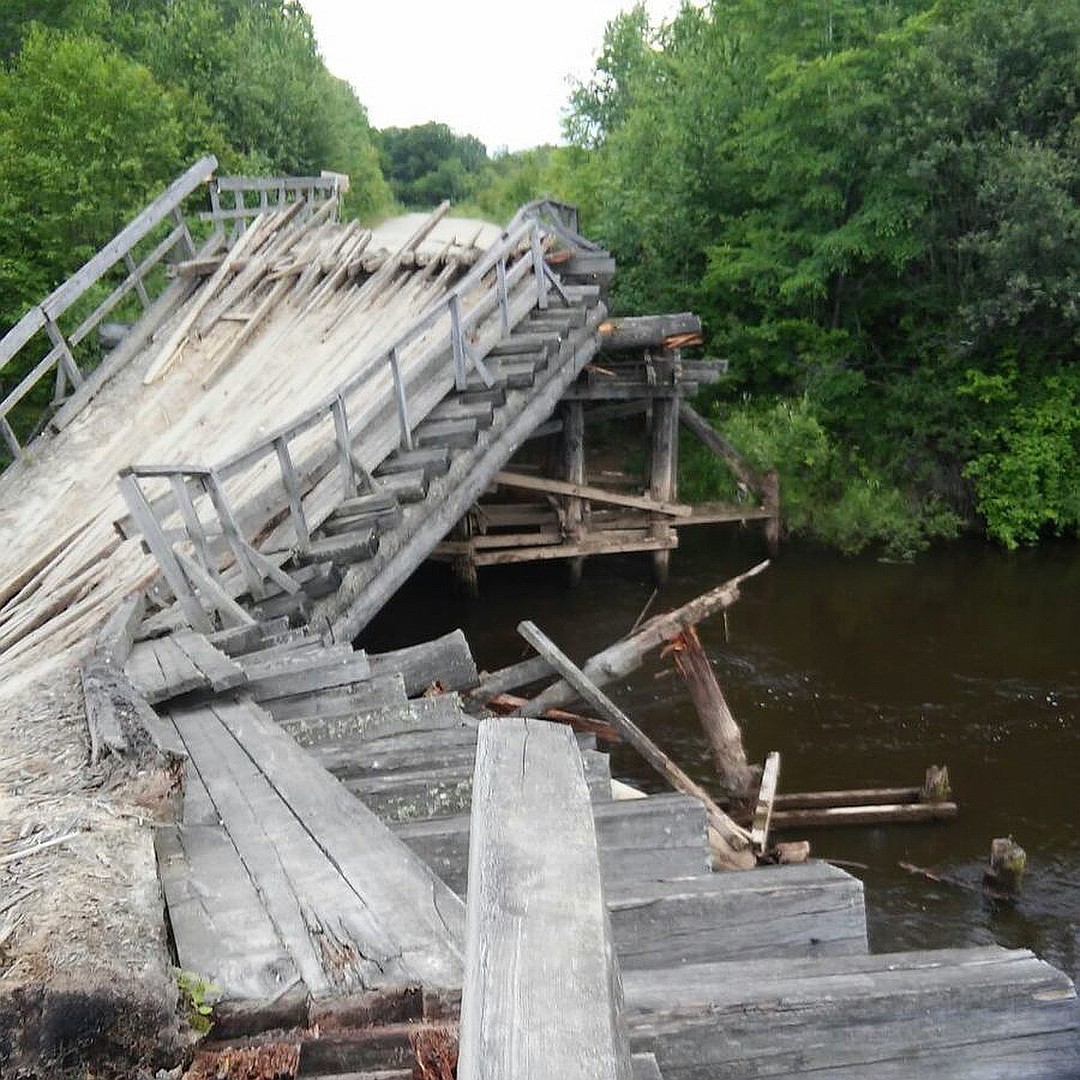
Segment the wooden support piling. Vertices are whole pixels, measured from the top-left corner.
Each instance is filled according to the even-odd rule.
[[[658,502],[674,503],[677,499],[678,423],[678,399],[673,397],[658,397],[653,402],[651,424],[650,482],[649,496]],[[659,586],[667,582],[670,563],[670,547],[652,553],[654,580]],[[669,521],[658,515],[653,514],[650,534],[659,539],[669,539],[675,535]],[[669,354],[665,353],[663,363],[657,365],[661,375],[670,379],[673,366],[678,363],[679,355],[676,351]]]
[[[560,443],[562,476],[570,485],[585,485],[584,418],[584,407],[581,401],[564,401],[561,407],[563,426]],[[578,496],[568,496],[566,500],[566,536],[573,542],[578,543],[588,531],[587,523],[588,503]],[[568,582],[573,586],[580,584],[584,563],[584,556],[576,556],[567,561]]]

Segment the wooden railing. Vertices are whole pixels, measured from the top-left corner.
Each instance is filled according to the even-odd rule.
[[[211,180],[209,186],[211,210],[200,215],[201,219],[214,222],[215,227],[232,224],[237,235],[243,232],[248,222],[268,209],[283,209],[302,199],[305,205],[299,220],[306,220],[327,200],[340,197],[348,188],[348,177],[344,174],[325,172],[320,177],[222,177]],[[234,204],[230,207],[223,205],[223,196]]]
[[[372,380],[374,371],[389,371],[398,446],[413,449],[413,430],[424,417],[414,406],[416,394],[433,383],[432,369],[452,365],[453,386],[464,391],[472,369],[488,388],[495,382],[482,357],[530,310],[547,308],[552,287],[566,297],[558,277],[545,262],[540,216],[524,215],[445,296],[430,307],[390,346],[302,415],[211,469],[200,466],[133,466],[121,475],[121,489],[133,518],[193,625],[205,624],[196,591],[228,621],[242,621],[244,616],[220,574],[210,538],[224,539],[242,576],[243,589],[258,598],[265,579],[293,592],[296,584],[245,537],[265,532],[270,521],[277,532],[284,520],[291,525],[297,552],[310,551],[312,533],[321,521],[310,521],[303,498],[336,472],[343,500],[374,490],[373,481],[354,451],[354,433],[347,403],[350,395]],[[255,499],[262,511],[257,518],[227,498],[224,484],[252,476],[268,468],[278,474],[271,483],[274,496]],[[334,434],[299,461],[293,447],[301,437],[332,421]],[[497,312],[497,327],[486,343],[474,341],[482,324]],[[167,481],[168,491],[152,500],[142,482]],[[415,380],[410,398],[404,360],[424,378]],[[192,501],[190,489],[194,488],[211,520],[204,521]],[[425,336],[441,325],[444,331],[432,344]],[[193,552],[193,558],[176,550],[177,540]]]
[[[181,208],[183,201],[209,179],[218,161],[211,155],[194,164],[81,268],[77,273],[24,315],[0,341],[0,372],[46,335],[51,348],[0,401],[0,435],[13,458],[20,454],[22,447],[8,416],[42,380],[55,377],[52,408],[76,394],[88,375],[76,358],[77,350],[130,293],[135,293],[144,311],[151,307],[154,292],[165,289],[151,272],[168,258],[191,258],[195,252],[193,239]],[[62,332],[57,321],[121,263],[126,272],[119,284],[68,334]],[[174,227],[137,262],[135,256],[136,247],[169,219]]]

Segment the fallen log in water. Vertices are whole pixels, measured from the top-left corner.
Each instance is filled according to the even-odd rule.
[[[522,621],[517,630],[561,675],[578,695],[615,725],[628,743],[677,790],[697,798],[704,806],[714,838],[711,842],[714,857],[729,869],[745,869],[754,865],[755,859],[749,843],[750,834],[720,809],[710,795],[696,783],[605,695],[591,681],[573,662],[530,621]]]

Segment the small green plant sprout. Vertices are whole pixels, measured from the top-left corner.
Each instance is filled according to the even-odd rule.
[[[184,969],[177,969],[177,982],[188,1024],[193,1031],[200,1035],[207,1035],[213,1026],[213,1009],[221,994],[220,989],[211,982],[198,974]]]

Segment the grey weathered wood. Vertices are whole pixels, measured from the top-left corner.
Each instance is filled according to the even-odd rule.
[[[670,314],[614,318],[608,320],[601,328],[601,351],[612,352],[664,347],[666,339],[676,335],[691,334],[700,335],[702,328],[700,318],[692,312]]]
[[[608,898],[620,963],[624,969],[664,967],[683,963],[775,957],[820,957],[867,952],[867,933],[861,881],[821,862],[794,866],[763,867],[741,873],[718,873],[687,880],[642,882],[614,889]]]
[[[290,668],[286,673],[266,676],[249,681],[251,695],[257,701],[267,701],[275,698],[294,697],[299,694],[339,687],[366,680],[373,674],[367,657],[362,651],[349,655],[322,657],[316,654],[311,658],[311,666],[298,665]]]
[[[774,751],[767,756],[758,794],[756,807],[751,828],[751,842],[757,851],[762,851],[766,848],[777,788],[780,769],[780,754]]]
[[[154,835],[159,875],[181,967],[213,982],[225,1000],[273,1001],[292,991],[305,991],[301,979],[226,831],[212,824],[156,829]]]
[[[368,776],[388,777],[395,773],[420,772],[435,773],[443,769],[471,769],[475,759],[476,728],[463,726],[456,729],[449,728],[434,732],[430,729],[418,733],[365,739],[361,741],[351,739],[327,740],[308,747],[313,758],[340,779],[353,779]]]
[[[680,795],[655,795],[645,799],[622,801],[593,801],[593,810],[602,874],[606,890],[639,882],[671,877],[698,876],[708,870],[704,812],[697,801]],[[404,821],[393,825],[394,832],[422,857],[453,890],[464,897],[467,886],[469,819],[463,815]]]
[[[703,1080],[719,1076],[740,1078],[813,1076],[839,1080],[884,1076],[893,1080],[919,1076],[987,1080],[992,1077],[1061,1078],[1073,1075],[1080,1056],[1080,1017],[1074,988],[1067,978],[1026,951],[993,947],[831,958],[827,961],[769,960],[690,965],[625,974],[625,984],[633,1045],[654,1048],[664,1067],[665,1080]]]
[[[307,639],[299,642],[291,642],[284,645],[254,652],[238,658],[236,662],[247,678],[251,682],[323,667],[333,662],[350,660],[356,654],[350,645],[325,646],[316,639]]]
[[[634,1080],[663,1080],[655,1055],[647,1052],[640,1052],[632,1055],[631,1062]]]
[[[139,590],[126,598],[111,614],[99,633],[96,642],[96,655],[103,661],[111,664],[122,665],[131,651],[137,630],[145,614],[147,603],[145,591]]]
[[[655,500],[650,498],[603,490],[591,485],[577,484],[541,477],[535,477],[524,474],[502,471],[493,478],[498,485],[587,499],[592,501],[630,507],[676,517],[690,517],[693,509],[684,504]]]
[[[484,703],[501,694],[545,679],[550,679],[554,673],[548,662],[541,657],[536,656],[491,673],[482,673],[479,684],[469,695],[471,699]]]
[[[190,659],[171,637],[142,641],[134,646],[124,666],[125,673],[149,703],[153,704],[208,687],[211,681]]]
[[[247,680],[244,670],[211,645],[204,636],[192,631],[185,631],[174,635],[171,640],[204,675],[213,691],[219,693],[241,685]]]
[[[389,708],[397,709],[409,703],[401,676],[396,673],[323,690],[300,692],[268,700],[263,706],[282,724],[294,719],[365,717],[373,711]]]
[[[385,978],[408,978],[398,961],[396,945],[327,857],[302,817],[298,817],[250,756],[257,736],[240,745],[210,708],[172,714],[193,762],[203,780],[230,839],[248,871],[277,930],[304,983],[313,994],[385,985]]]
[[[300,553],[299,561],[303,564],[327,560],[342,565],[369,560],[378,552],[380,544],[378,529],[370,526],[364,526],[357,529],[338,533],[309,542],[307,548]]]
[[[621,1023],[622,995],[601,884],[594,829],[585,780],[571,732],[537,720],[498,720],[482,723],[477,757],[469,876],[471,880],[458,1075],[463,1080],[530,1080],[557,1076],[565,1080],[631,1080],[630,1054]]]
[[[470,810],[472,794],[472,768],[459,762],[442,767],[397,772],[390,776],[365,776],[344,780],[345,786],[384,820],[388,822],[397,822],[426,817],[452,815]],[[583,751],[582,757],[591,798],[595,801],[610,801],[610,769],[608,755],[594,751]]]
[[[675,401],[671,399],[658,399],[653,404],[650,435],[649,497],[658,502],[674,502],[678,493],[677,479],[678,465],[678,413]],[[658,585],[666,584],[669,575],[670,549],[652,553],[654,580]],[[655,538],[670,538],[671,530],[670,522],[655,514],[652,519],[651,532]]]
[[[697,799],[703,804],[710,823],[730,848],[729,859],[734,864],[749,865],[739,861],[748,849],[749,833],[725,814],[706,791],[697,784],[650,739],[601,691],[534,624],[526,620],[519,624],[518,631],[558,672],[588,704],[616,726],[623,738],[635,748],[653,768],[678,790]]]
[[[480,678],[464,632],[457,629],[430,641],[383,653],[369,654],[372,676],[399,671],[405,681],[406,689],[410,696],[418,695],[437,681],[444,690],[467,690],[476,686]]]
[[[454,987],[460,985],[465,914],[458,898],[431,874],[428,868],[308,756],[257,707],[240,704],[231,707],[217,706],[215,710],[223,725],[244,748],[264,775],[352,889],[362,900],[365,909],[395,942],[400,963],[428,987]]]

